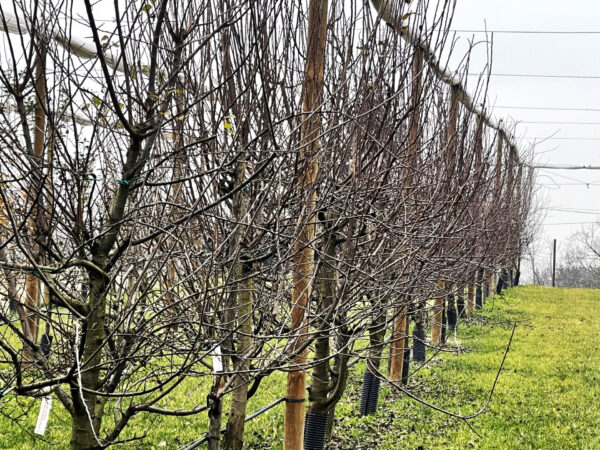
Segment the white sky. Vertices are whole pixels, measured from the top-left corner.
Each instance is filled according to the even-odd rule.
[[[596,79],[492,77],[489,93],[490,105],[559,108],[589,108],[597,111],[526,110],[507,108],[494,108],[494,117],[506,117],[525,122],[594,122],[594,125],[521,123],[516,127],[516,137],[526,137],[521,140],[523,148],[534,141],[528,137],[555,137],[536,145],[535,152],[538,164],[600,165],[600,60],[597,55],[600,48],[600,3],[591,0],[566,3],[553,0],[458,0],[452,28],[471,30],[582,31],[595,31],[599,34],[494,34],[492,73],[514,74],[596,76]],[[600,170],[538,170],[537,184],[544,199],[545,216],[539,238],[537,258],[547,257],[537,263],[548,264],[550,251],[546,242],[556,238],[565,247],[570,235],[581,228],[581,223],[595,221],[600,215],[600,207],[596,204],[600,189]],[[485,49],[481,46],[481,51],[475,52],[470,72],[479,72],[485,63]],[[474,37],[472,33],[460,33],[461,41]],[[476,40],[484,39],[486,35],[478,34]]]

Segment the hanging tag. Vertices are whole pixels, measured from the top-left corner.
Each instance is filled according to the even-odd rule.
[[[34,432],[39,435],[44,435],[47,425],[52,402],[52,396],[47,396],[42,398],[40,409],[36,425]]]
[[[213,349],[212,356],[213,370],[216,372],[222,372],[223,370],[222,355],[220,346],[218,346]]]

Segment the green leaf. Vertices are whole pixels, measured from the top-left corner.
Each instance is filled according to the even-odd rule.
[[[149,12],[151,11],[152,7],[153,6],[147,3],[142,6],[142,11]]]
[[[92,99],[92,101],[96,106],[100,106],[102,103],[102,102],[98,97],[94,96]]]
[[[223,122],[224,127],[226,132],[227,133],[231,135],[235,135],[236,133],[233,127],[233,124],[228,120],[227,119],[236,117],[233,115],[228,115]]]

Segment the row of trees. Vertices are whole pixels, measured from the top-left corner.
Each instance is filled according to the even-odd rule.
[[[310,422],[332,424],[335,406],[344,393],[351,359],[366,359],[368,373],[382,379],[381,360],[389,346],[391,383],[400,383],[410,321],[421,334],[432,323],[432,344],[442,344],[441,319],[459,309],[464,295],[471,303],[496,270],[515,270],[529,240],[526,224],[530,215],[533,177],[503,128],[495,127],[465,93],[460,81],[447,79],[431,57],[445,49],[448,33],[425,30],[448,30],[453,4],[430,8],[427,2],[410,5],[373,2],[380,15],[366,2],[311,0],[309,4],[281,1],[160,0],[144,2],[82,2],[49,3],[14,0],[10,8],[0,6],[1,56],[0,264],[3,272],[0,353],[4,386],[18,396],[54,395],[72,417],[71,449],[97,448],[119,443],[131,418],[138,414],[188,415],[206,412],[210,419],[209,448],[217,448],[225,424],[224,446],[242,448],[246,401],[275,370],[288,371],[285,448],[301,448],[306,411]],[[164,406],[187,378],[211,385],[207,403],[182,411]],[[224,395],[233,396],[226,425],[222,408]],[[116,420],[109,425],[103,420],[109,406]],[[16,323],[7,312],[11,303],[19,315]],[[306,410],[306,376],[312,377]],[[421,32],[406,40],[408,26]],[[476,98],[485,98],[483,82]]]

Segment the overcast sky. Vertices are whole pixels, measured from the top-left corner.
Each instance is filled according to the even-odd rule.
[[[492,77],[489,92],[490,104],[496,105],[493,115],[499,118],[509,117],[520,123],[515,130],[523,149],[538,139],[535,151],[537,163],[600,166],[600,27],[600,3],[591,0],[565,3],[552,0],[458,0],[452,28],[461,30],[566,31],[594,31],[598,34],[513,34],[493,33],[493,74],[507,74],[590,76],[597,79],[558,78]],[[550,253],[545,243],[556,237],[560,245],[566,246],[569,236],[580,229],[582,223],[596,220],[600,215],[600,208],[597,204],[600,193],[600,170],[547,170],[539,169],[537,181],[545,210],[538,253],[549,257]],[[483,46],[475,52],[470,72],[478,72],[485,65],[485,51]],[[577,111],[503,108],[499,106],[546,108],[596,109],[599,111]],[[584,122],[592,125],[558,123],[544,124],[530,122]],[[460,33],[461,42],[473,38],[473,33]],[[475,34],[476,40],[485,39],[485,35]],[[539,139],[552,137],[544,142]]]

